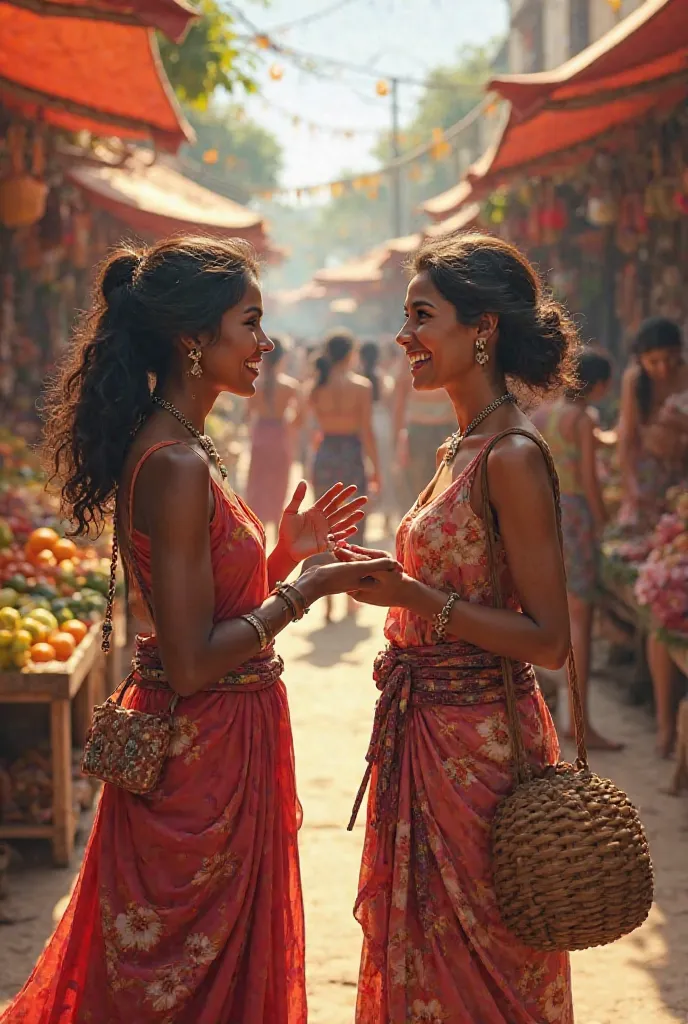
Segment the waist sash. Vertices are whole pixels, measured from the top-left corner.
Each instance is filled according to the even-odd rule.
[[[348,829],[352,831],[368,785],[373,765],[377,768],[374,826],[396,813],[399,793],[400,760],[409,706],[492,704],[505,699],[505,694],[500,659],[492,654],[464,643],[445,643],[436,645],[405,648],[389,646],[375,658],[373,676],[378,689],[382,691],[376,705],[372,735],[366,756],[367,768],[356,798]],[[532,666],[522,663],[513,663],[514,686],[518,698],[534,691],[536,680]]]
[[[232,672],[228,673],[215,683],[197,692],[258,692],[269,688],[281,678],[284,668],[282,658],[275,653],[274,646],[270,646],[264,652],[247,661]],[[146,689],[161,690],[171,690],[162,666],[158,647],[142,644],[142,638],[137,636],[130,680],[138,686]]]

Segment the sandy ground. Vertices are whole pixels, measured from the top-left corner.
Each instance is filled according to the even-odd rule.
[[[307,957],[311,1024],[353,1024],[360,936],[351,912],[356,886],[362,824],[351,835],[345,831],[353,799],[361,778],[376,692],[370,678],[371,662],[380,645],[382,616],[378,609],[363,608],[355,621],[347,618],[325,627],[321,607],[283,634],[278,644],[288,666],[286,677],[291,701],[300,795],[305,809],[301,839],[302,868],[307,920]],[[574,991],[577,1024],[686,1024],[688,1020],[688,802],[661,795],[670,769],[653,757],[651,724],[646,712],[626,707],[610,683],[596,688],[594,707],[601,730],[628,742],[624,753],[593,757],[593,765],[625,788],[639,807],[649,832],[657,875],[656,904],[644,928],[612,946],[573,955]],[[35,849],[24,850],[25,864],[10,876],[10,895],[0,903],[0,914],[26,919],[0,928],[0,1009],[26,979],[73,882],[74,871],[51,869]],[[345,613],[342,598],[335,614]]]

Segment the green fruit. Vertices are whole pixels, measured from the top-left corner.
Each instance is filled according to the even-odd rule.
[[[9,587],[0,588],[0,609],[7,607],[15,607],[18,599],[17,591]]]
[[[12,589],[18,593],[25,593],[28,588],[26,578],[21,574],[16,574],[6,581],[6,586]]]
[[[21,619],[19,611],[12,607],[6,606],[0,610],[0,628],[4,629],[15,630]]]
[[[31,634],[33,644],[43,641],[48,635],[50,631],[47,626],[32,618],[28,617],[22,621],[21,628]]]
[[[48,599],[49,601],[58,598],[58,591],[53,585],[46,583],[38,583],[32,589],[32,594]]]
[[[9,658],[7,667],[21,670],[30,661],[30,650],[28,647],[27,649],[18,651],[12,651]]]
[[[71,621],[74,617],[72,611],[68,606],[58,611],[56,614],[57,619],[60,626],[64,625],[66,622]]]
[[[97,592],[102,596],[107,596],[109,584],[109,580],[98,573],[92,572],[87,573],[87,586]]]
[[[13,638],[11,648],[13,655],[29,650],[33,642],[32,634],[27,629],[19,629],[13,634]]]
[[[69,607],[71,600],[65,597],[60,597],[51,602],[50,610],[57,616],[63,611]]]
[[[45,625],[50,630],[56,630],[58,625],[56,617],[48,610],[42,608],[38,608],[31,612],[31,618]]]

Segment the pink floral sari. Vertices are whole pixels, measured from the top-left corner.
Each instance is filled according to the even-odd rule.
[[[434,645],[431,624],[402,609],[390,609],[385,631],[390,647],[377,659],[375,677],[381,692],[368,759],[373,764],[359,892],[355,912],[364,932],[356,1017],[360,1024],[573,1024],[568,954],[539,954],[522,946],[504,927],[496,907],[490,868],[490,829],[496,806],[512,790],[511,754],[498,658],[460,643]],[[456,590],[467,600],[491,605],[486,530],[469,505],[472,485],[480,454],[443,494],[406,514],[397,534],[397,555],[408,574],[434,587]],[[558,760],[558,744],[554,727],[529,665],[514,666],[528,757],[537,767]],[[507,567],[502,564],[503,588],[511,608],[519,608]]]

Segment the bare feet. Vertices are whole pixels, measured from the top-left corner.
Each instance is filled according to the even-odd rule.
[[[625,748],[625,744],[621,742],[613,741],[603,736],[590,726],[587,726],[585,736],[587,750],[596,750],[610,752],[619,752]],[[571,741],[575,741],[575,735],[568,730],[565,737]]]
[[[670,733],[660,732],[657,734],[656,747],[657,754],[662,759],[666,760],[671,758],[674,748],[674,744],[675,738],[673,729]]]

